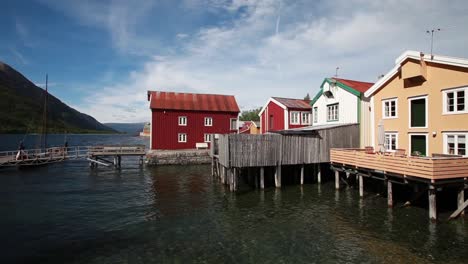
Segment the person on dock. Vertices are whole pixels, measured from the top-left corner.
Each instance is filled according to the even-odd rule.
[[[23,160],[25,156],[24,149],[25,151],[25,147],[23,141],[20,141],[19,147],[18,148],[18,152],[16,156],[16,160],[21,160],[19,159]]]
[[[64,154],[67,154],[68,152],[68,141],[65,141],[64,146]]]

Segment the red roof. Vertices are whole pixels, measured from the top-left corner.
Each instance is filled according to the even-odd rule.
[[[338,78],[333,77],[332,79],[333,79],[340,82],[345,85],[350,87],[362,93],[366,92],[374,83],[357,81],[353,80],[344,79]]]
[[[240,111],[234,96],[230,95],[197,94],[191,93],[165,92],[159,91],[148,91],[148,100],[150,100],[150,109],[173,110],[180,110],[203,111],[232,112],[238,113]]]
[[[304,109],[311,109],[310,102],[309,100],[297,99],[287,98],[275,97],[271,97],[275,100],[286,106],[287,108]]]

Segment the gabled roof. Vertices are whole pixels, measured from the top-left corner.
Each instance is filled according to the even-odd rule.
[[[273,102],[282,108],[286,110],[290,108],[294,109],[298,109],[311,110],[311,108],[310,101],[301,99],[286,98],[278,97],[271,97],[264,106],[263,106],[258,115],[261,116],[262,112],[263,113],[270,102]]]
[[[468,59],[452,57],[437,55],[430,55],[415,51],[406,51],[398,57],[395,61],[395,66],[386,74],[380,79],[369,89],[363,94],[367,97],[370,97],[386,83],[397,74],[400,68],[407,60],[412,59],[420,60],[423,59],[427,62],[448,65],[461,67],[468,68]]]
[[[178,110],[201,111],[231,112],[240,112],[240,111],[234,96],[230,95],[199,94],[189,93],[168,92],[158,91],[148,91],[148,99],[150,102],[150,109],[171,110]]]
[[[323,86],[325,83],[334,84],[339,87],[359,97],[369,89],[371,88],[374,83],[358,81],[354,80],[339,78],[333,77],[331,78],[325,78],[320,87],[319,91],[312,100],[310,104],[313,105],[319,98],[322,95],[323,91]]]
[[[309,110],[311,109],[310,102],[309,100],[297,99],[288,98],[276,97],[271,97],[282,104],[288,108],[301,109]]]
[[[369,82],[365,82],[353,80],[344,79],[340,78],[333,77],[332,79],[336,80],[336,81],[341,83],[353,89],[362,93],[366,92],[374,83]]]

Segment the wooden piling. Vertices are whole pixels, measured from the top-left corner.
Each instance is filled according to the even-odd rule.
[[[317,166],[317,181],[320,185],[321,181],[321,167],[320,165],[322,164],[318,163]]]
[[[223,165],[221,168],[221,172],[220,179],[222,184],[225,184],[226,173],[226,169]]]
[[[276,167],[275,174],[275,187],[280,188],[281,186],[281,165],[277,165]]]
[[[233,191],[237,191],[238,189],[238,183],[240,182],[238,182],[240,175],[240,169],[236,168],[234,169],[233,184]]]
[[[387,180],[386,179],[387,189],[387,199],[388,207],[391,208],[393,207],[393,197],[392,182]]]
[[[364,180],[362,175],[357,176],[359,177],[359,193],[360,197],[363,197],[364,195]]]
[[[335,189],[338,190],[340,189],[340,180],[339,171],[336,170],[335,173]]]
[[[300,184],[303,185],[304,183],[304,167],[306,166],[302,165],[301,164],[300,179]]]
[[[260,188],[263,189],[265,188],[264,175],[264,167],[261,167],[260,170]]]
[[[437,220],[437,215],[436,196],[436,191],[435,187],[431,185],[429,188],[428,192],[429,200],[429,216],[430,220]]]
[[[463,216],[465,215],[465,210],[461,208],[464,206],[465,198],[464,200],[465,194],[464,186],[461,186],[463,187],[459,189],[457,196],[457,208],[460,209],[461,209],[460,215]]]

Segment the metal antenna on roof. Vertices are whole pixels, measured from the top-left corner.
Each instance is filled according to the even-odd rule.
[[[431,60],[433,57],[433,42],[434,32],[441,31],[441,29],[439,28],[432,28],[434,29],[428,30],[426,32],[427,34],[431,34],[431,49],[430,47]]]
[[[335,73],[335,77],[338,77],[338,70],[341,68],[337,67],[336,66]]]

